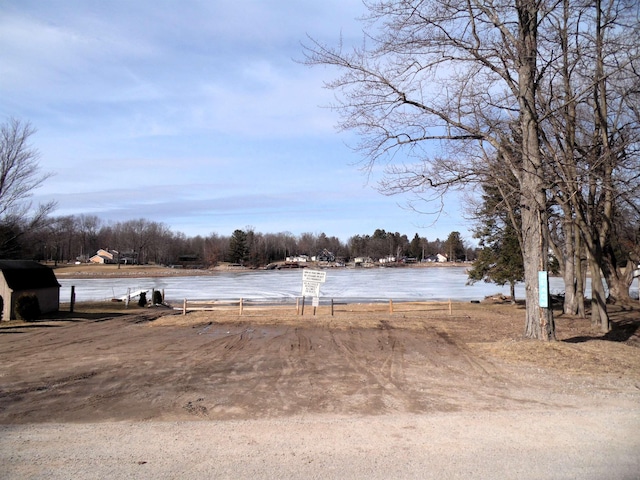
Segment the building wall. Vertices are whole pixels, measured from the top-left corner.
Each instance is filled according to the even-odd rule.
[[[57,312],[59,309],[59,287],[49,287],[51,288],[42,289],[35,291],[39,301],[41,312],[44,313]]]
[[[36,290],[25,290],[13,292],[11,295],[10,310],[9,314],[11,319],[16,319],[15,308],[16,302],[19,297],[25,294],[34,294],[37,296],[41,313],[57,312],[59,309],[59,287],[52,287]],[[5,318],[3,314],[3,319]]]
[[[0,295],[2,298],[3,304],[1,321],[9,321],[11,318],[12,307],[12,303],[11,299],[12,293],[7,284],[3,274],[0,271]]]

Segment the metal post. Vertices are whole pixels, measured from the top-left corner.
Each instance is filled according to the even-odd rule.
[[[75,291],[75,286],[71,286],[71,290],[70,307],[70,313],[73,313],[74,311],[75,299],[76,298]]]

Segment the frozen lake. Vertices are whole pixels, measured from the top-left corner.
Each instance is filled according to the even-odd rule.
[[[184,299],[193,300],[237,300],[241,298],[251,301],[292,301],[301,295],[303,270],[218,272],[205,276],[139,278],[58,279],[61,285],[61,302],[69,302],[72,284],[76,289],[76,301],[106,300],[126,295],[128,290],[164,290],[167,302],[178,302]],[[326,283],[321,286],[320,299],[333,299],[337,301],[352,302],[411,301],[434,301],[451,299],[455,301],[481,300],[486,296],[498,293],[509,294],[508,286],[502,287],[489,283],[479,282],[473,285],[467,285],[466,267],[431,267],[421,268],[327,269]],[[550,278],[550,291],[555,294],[564,292],[561,278]],[[524,298],[524,284],[518,284],[515,297]]]

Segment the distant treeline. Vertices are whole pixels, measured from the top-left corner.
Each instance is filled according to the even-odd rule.
[[[52,217],[37,229],[32,229],[18,221],[0,228],[0,240],[2,244],[1,258],[16,258],[65,263],[80,261],[85,263],[100,249],[118,251],[123,257],[134,258],[141,264],[152,263],[165,265],[178,264],[185,261],[207,267],[223,262],[241,263],[248,266],[260,266],[298,255],[318,255],[324,252],[331,252],[336,260],[348,261],[355,257],[368,257],[374,260],[390,257],[397,259],[408,258],[420,261],[440,254],[455,260],[474,260],[476,248],[466,248],[459,232],[452,232],[446,240],[429,240],[416,234],[411,239],[405,234],[377,229],[373,234],[355,235],[345,243],[338,238],[321,233],[304,233],[296,236],[289,232],[269,233],[256,232],[250,227],[235,230],[227,236],[216,233],[204,236],[189,237],[180,232],[174,232],[166,224],[141,219],[107,223],[93,215],[68,216]]]

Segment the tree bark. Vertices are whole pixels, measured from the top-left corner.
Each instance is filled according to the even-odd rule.
[[[563,247],[561,253],[562,271],[561,269],[565,291],[563,306],[563,313],[570,315],[575,315],[578,310],[578,303],[576,277],[576,269],[578,268],[576,264],[575,239],[575,228],[570,213],[570,209],[566,203],[563,205],[564,215],[563,225],[564,239]]]
[[[618,303],[629,304],[631,300],[629,289],[633,281],[633,276],[634,264],[631,260],[627,260],[626,265],[622,268],[617,265],[612,260],[609,255],[605,255],[603,267],[605,277],[609,290],[608,303]]]
[[[581,318],[586,318],[585,301],[586,271],[586,262],[583,256],[585,254],[581,235],[576,225],[574,225],[575,237],[575,287],[577,307],[576,313]]]
[[[606,294],[603,283],[603,278],[600,267],[600,262],[596,259],[592,258],[590,262],[591,284],[591,319],[593,327],[599,327],[602,332],[605,333],[611,331],[611,325],[606,306]]]
[[[538,271],[548,271],[549,242],[548,237],[548,224],[546,206],[547,201],[543,183],[543,165],[539,139],[539,126],[536,111],[536,90],[537,32],[537,14],[538,8],[536,2],[531,0],[516,0],[519,22],[519,60],[518,73],[520,114],[519,118],[522,135],[522,168],[520,176],[522,211],[522,236],[525,273],[526,310],[525,337],[546,340],[555,340],[555,328],[552,310],[539,305]]]

